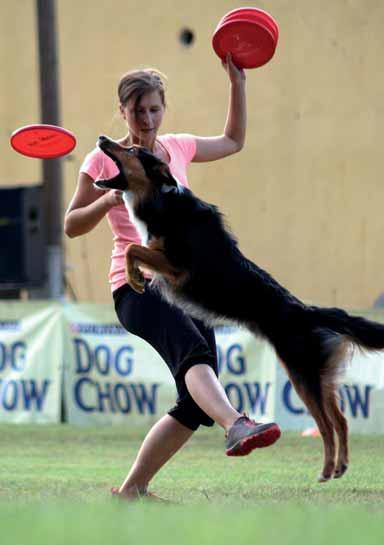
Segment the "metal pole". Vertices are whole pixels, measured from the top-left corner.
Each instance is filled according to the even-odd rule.
[[[62,168],[61,159],[42,160],[43,191],[44,195],[43,199],[46,222],[46,247],[48,280],[45,294],[50,298],[59,298],[63,296],[63,269],[64,263],[62,237],[62,200]],[[60,125],[59,82],[58,70],[57,35],[55,9],[55,0],[36,0],[37,14],[37,26],[39,53],[40,95],[41,123]]]

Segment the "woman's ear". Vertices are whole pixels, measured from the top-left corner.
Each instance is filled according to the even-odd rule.
[[[119,107],[120,111],[120,112],[124,120],[126,120],[126,117],[125,110],[122,104],[121,103]]]

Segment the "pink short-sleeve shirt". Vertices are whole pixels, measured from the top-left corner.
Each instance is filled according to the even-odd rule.
[[[112,208],[107,214],[108,222],[112,231],[114,244],[112,253],[109,280],[112,292],[126,283],[125,276],[125,266],[124,253],[126,246],[130,243],[141,243],[140,238],[134,226],[130,220],[128,212],[123,204]],[[170,158],[169,168],[172,174],[182,185],[189,187],[187,176],[187,167],[195,155],[196,149],[196,141],[194,136],[187,134],[166,134],[158,137],[158,139],[168,153]],[[86,173],[94,180],[112,178],[118,174],[118,169],[114,162],[98,148],[88,154],[80,168],[80,172]]]

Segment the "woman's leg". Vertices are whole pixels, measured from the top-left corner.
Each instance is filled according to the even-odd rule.
[[[128,331],[143,338],[157,350],[167,364],[175,378],[179,396],[176,406],[151,429],[145,439],[132,468],[122,485],[116,492],[127,497],[137,497],[138,493],[145,491],[151,478],[186,442],[201,424],[211,426],[215,420],[227,431],[226,454],[231,455],[232,451],[238,455],[249,454],[249,437],[257,437],[251,449],[267,445],[264,440],[265,430],[240,415],[231,405],[217,377],[217,362],[213,331],[209,331],[201,324],[195,323],[181,311],[169,305],[154,291],[148,286],[144,295],[139,295],[126,286],[115,299],[117,313],[122,324]],[[183,374],[183,367],[187,364],[189,368]],[[268,445],[273,443],[268,438]]]
[[[211,366],[204,364],[198,364],[190,368],[185,375],[185,382],[188,390],[195,403],[210,417],[227,431],[240,416],[242,415],[234,409],[230,403],[222,385],[219,381]]]
[[[129,473],[120,488],[111,490],[116,494],[129,498],[135,499],[146,491],[149,482],[159,470],[187,441],[193,434],[194,431],[184,426],[171,416],[167,414],[158,421],[151,429],[145,438],[138,453],[135,461]]]

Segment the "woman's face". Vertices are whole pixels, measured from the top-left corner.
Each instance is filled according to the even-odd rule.
[[[165,109],[158,91],[154,91],[144,95],[136,105],[134,98],[129,100],[126,106],[121,106],[121,112],[128,125],[130,135],[132,139],[132,143],[142,145],[151,148],[161,125]]]

